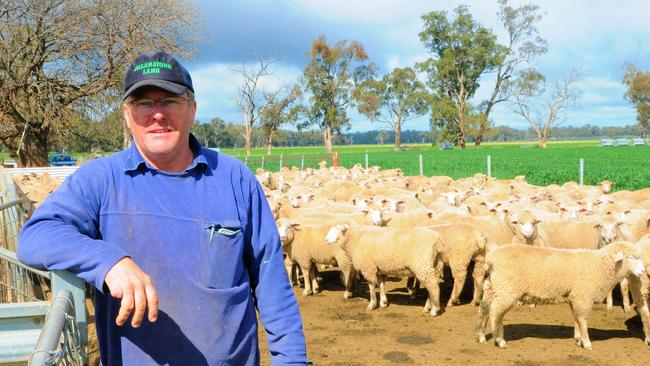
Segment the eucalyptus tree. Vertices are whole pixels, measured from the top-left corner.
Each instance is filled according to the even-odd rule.
[[[138,0],[97,0],[77,1],[55,0],[0,0],[0,113],[0,140],[20,166],[47,165],[49,136],[52,131],[66,128],[67,120],[76,114],[86,114],[94,120],[100,120],[91,102],[120,95],[124,71],[129,63],[139,54],[146,51],[161,50],[184,57],[189,57],[200,33],[198,12],[190,1]]]
[[[508,0],[499,0],[499,7],[498,16],[507,33],[507,42],[503,46],[501,57],[496,69],[496,77],[493,89],[488,99],[481,104],[482,111],[475,135],[475,146],[480,146],[484,135],[491,126],[489,117],[494,105],[510,100],[511,86],[517,82],[513,79],[520,68],[524,66],[530,66],[533,60],[547,51],[547,42],[539,36],[537,25],[541,19],[540,9],[538,5],[527,4],[514,8],[508,4]]]
[[[362,83],[356,88],[355,93],[359,112],[367,116],[372,120],[388,125],[392,128],[395,134],[395,151],[401,151],[401,132],[404,123],[408,121],[425,115],[429,110],[429,96],[425,85],[417,79],[414,69],[408,68],[396,68],[390,73],[385,75],[380,79],[371,78]]]
[[[481,75],[495,71],[502,62],[504,55],[504,47],[498,44],[495,36],[492,32],[475,21],[466,6],[461,5],[453,10],[453,17],[449,18],[445,11],[434,11],[421,16],[425,24],[424,30],[419,33],[419,38],[432,57],[417,66],[423,71],[427,73],[429,87],[442,98],[449,98],[453,103],[456,109],[456,117],[454,122],[458,131],[458,144],[461,148],[465,147],[468,128],[469,102],[479,88]]]
[[[267,155],[271,155],[273,138],[278,129],[283,125],[296,122],[300,116],[303,109],[302,105],[297,103],[301,95],[301,88],[297,84],[290,88],[283,88],[272,94],[267,95],[267,106],[263,111],[260,117],[261,121],[260,125],[267,142]],[[285,95],[281,94],[287,90]]]
[[[639,69],[633,64],[627,63],[625,66],[626,69],[623,80],[623,84],[626,85],[627,89],[624,95],[625,99],[634,104],[637,112],[637,117],[636,117],[640,127],[647,130],[650,126],[650,72],[645,72]]]
[[[368,56],[363,46],[358,42],[349,42],[341,40],[334,44],[328,44],[325,36],[321,35],[313,41],[310,52],[310,61],[304,70],[301,83],[308,100],[305,110],[307,120],[299,125],[300,128],[312,125],[318,126],[322,133],[327,153],[331,153],[333,137],[341,134],[343,129],[349,129],[350,123],[347,110],[354,105],[353,91],[355,87],[373,75],[375,68],[373,64],[368,62]]]

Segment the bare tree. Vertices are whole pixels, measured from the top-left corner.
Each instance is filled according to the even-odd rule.
[[[54,0],[0,0],[0,112],[0,140],[20,166],[35,166],[47,164],[49,134],[64,127],[70,115],[92,113],[90,103],[103,96],[116,97],[121,91],[123,74],[128,64],[141,52],[159,49],[185,57],[190,56],[199,31],[196,7],[185,1],[143,0],[98,0],[76,1]]]
[[[235,101],[242,111],[244,115],[244,127],[243,134],[247,156],[251,156],[251,146],[253,130],[259,122],[260,117],[272,98],[263,90],[260,84],[262,78],[273,74],[271,67],[274,63],[278,62],[280,58],[266,59],[253,50],[253,52],[257,60],[257,67],[251,67],[242,62],[241,66],[233,70],[242,76],[243,81],[240,87]]]
[[[580,75],[577,69],[572,70],[560,81],[552,82],[550,91],[546,91],[549,84],[544,76],[535,70],[529,69],[521,72],[517,81],[513,86],[512,91],[514,112],[525,118],[537,135],[539,147],[546,148],[551,129],[561,121],[563,115],[567,110],[577,106],[577,100],[578,94],[574,87],[575,83]]]

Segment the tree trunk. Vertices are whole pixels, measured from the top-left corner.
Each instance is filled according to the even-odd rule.
[[[18,167],[33,167],[48,166],[48,145],[49,127],[39,127],[33,128],[28,128],[25,134],[23,142],[21,146],[19,146],[19,151],[10,153],[16,161]]]
[[[251,156],[252,154],[251,145],[252,129],[248,126],[246,126],[244,137],[245,142],[245,146],[246,156]]]
[[[466,147],[466,143],[465,138],[463,131],[460,131],[459,137],[458,140],[458,144],[461,149],[463,149]]]
[[[326,126],[324,132],[323,130],[324,136],[324,140],[326,151],[329,155],[332,151],[332,135],[331,128],[330,126]]]
[[[394,128],[395,136],[395,150],[397,151],[401,151],[401,125],[398,121],[395,125],[395,130]]]
[[[130,145],[131,141],[131,136],[130,131],[126,123],[126,122],[127,121],[122,118],[122,148],[125,149]]]
[[[268,137],[267,144],[267,155],[272,155],[272,145],[273,131],[271,131]]]
[[[461,149],[464,149],[466,144],[465,137],[465,133],[464,129],[465,123],[465,116],[464,109],[461,104],[457,107],[458,115],[459,133],[458,140],[458,144]]]

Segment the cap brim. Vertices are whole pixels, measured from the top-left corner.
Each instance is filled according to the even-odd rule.
[[[174,94],[179,95],[186,93],[189,88],[183,85],[164,80],[146,79],[138,82],[131,86],[123,95],[123,101],[131,94],[136,90],[142,87],[149,86],[157,87],[164,90]]]

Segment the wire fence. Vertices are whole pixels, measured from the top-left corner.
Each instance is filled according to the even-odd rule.
[[[49,283],[48,279],[23,267],[18,263],[8,260],[6,256],[0,256],[0,303],[20,303],[30,301],[46,300],[49,289]],[[18,235],[22,226],[26,219],[26,213],[21,200],[15,200],[10,202],[4,203],[4,199],[0,196],[0,251],[15,253],[17,248],[18,240]]]

